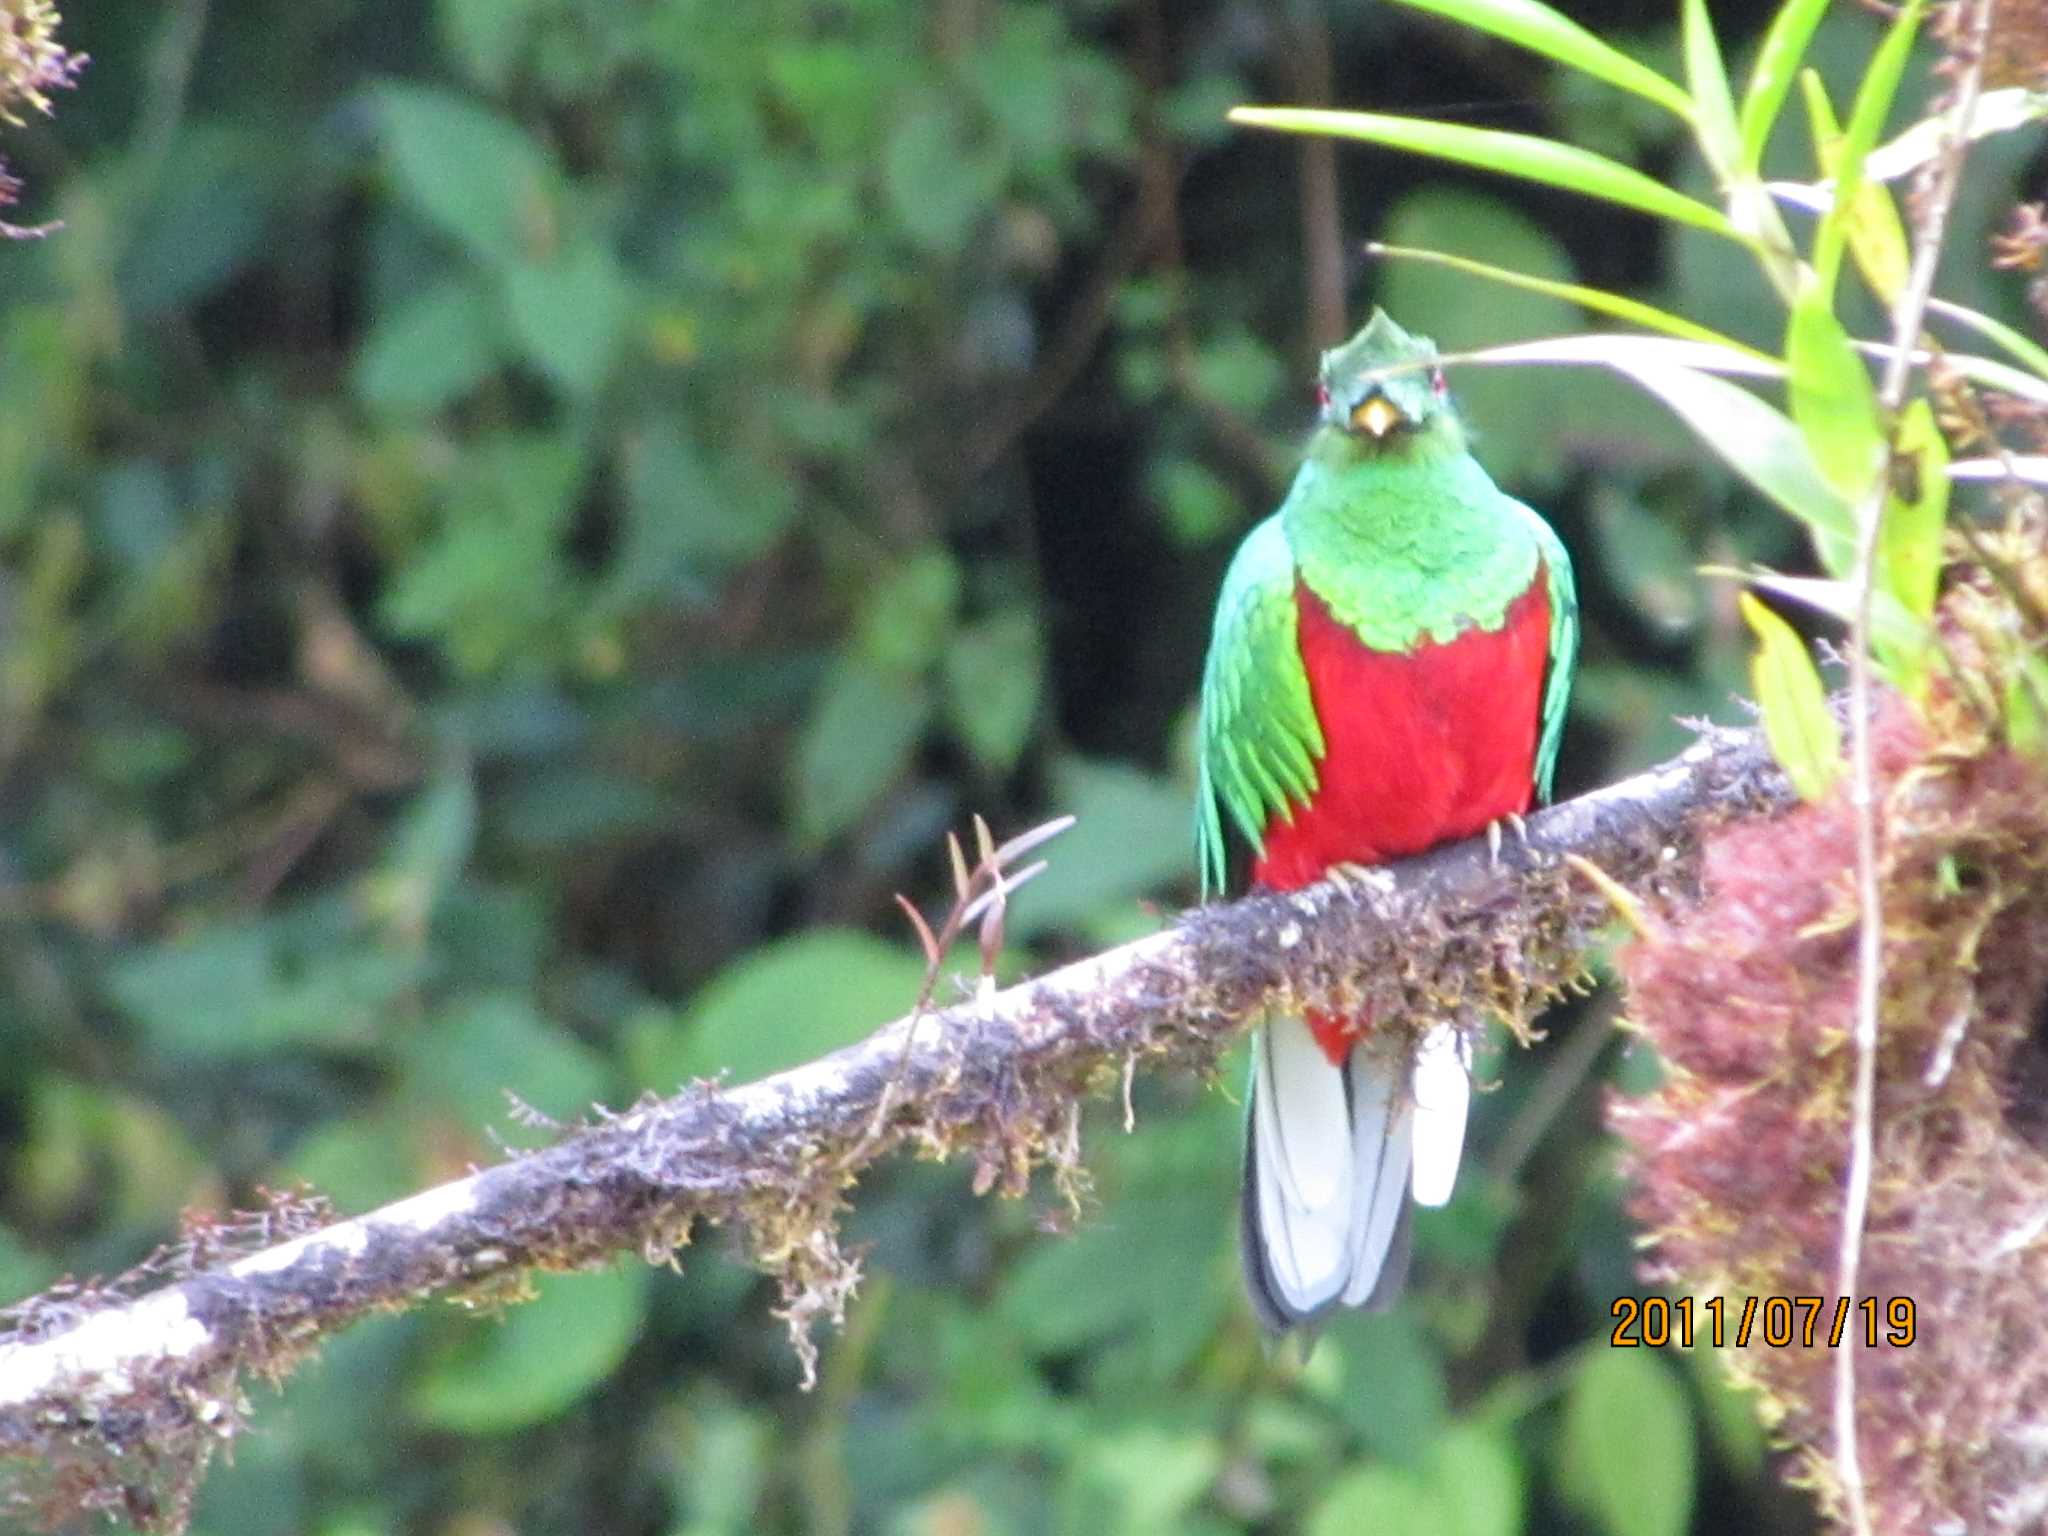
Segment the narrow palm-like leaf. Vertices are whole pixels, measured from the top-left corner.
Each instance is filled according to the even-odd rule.
[[[1933,161],[1947,142],[1953,123],[1945,115],[1918,122],[1888,143],[1871,151],[1863,163],[1866,181],[1888,183],[1901,179]],[[2048,119],[2048,92],[2037,92],[2015,87],[1984,93],[1972,115],[1968,140],[1972,142]],[[1833,179],[1826,176],[1815,182],[1774,181],[1766,184],[1772,195],[1785,204],[1823,215],[1833,206]]]
[[[1691,119],[1693,104],[1682,89],[1667,78],[1613,47],[1539,0],[1399,0],[1403,4],[1485,31],[1659,104],[1682,118]]]
[[[1576,303],[1587,309],[1675,337],[1746,353],[1760,361],[1772,361],[1767,355],[1672,312],[1605,289],[1550,280],[1447,252],[1370,242],[1365,247],[1367,254],[1439,265],[1483,279]]]
[[[2048,404],[2048,379],[1995,360],[1968,353],[1944,352],[1939,356],[1942,366],[1972,382],[2042,404]],[[1895,349],[1889,343],[1857,342],[1857,349],[1867,355],[1881,359],[1889,358]],[[1926,367],[1934,358],[1923,349],[1911,352],[1911,360],[1916,367]]]
[[[1825,568],[1838,574],[1850,568],[1855,546],[1853,511],[1821,472],[1800,429],[1784,413],[1737,385],[1689,367],[1653,362],[1615,365],[1681,417],[1743,480],[1809,527]]]
[[[2048,351],[2013,327],[1965,306],[1931,297],[1927,303],[1931,311],[1985,337],[2044,380],[2048,380]]]
[[[1684,0],[1682,12],[1682,39],[1687,81],[1693,104],[1695,132],[1707,162],[1724,182],[1734,177],[1740,160],[1741,140],[1722,51],[1703,0]]]
[[[1976,458],[1951,462],[1947,468],[1947,476],[1954,481],[1990,482],[2011,478],[2031,485],[2048,487],[2048,455],[2011,455],[2004,458]]]
[[[1356,139],[1564,188],[1748,243],[1720,210],[1681,194],[1629,166],[1579,148],[1537,136],[1385,114],[1302,108],[1236,107],[1228,114],[1231,121],[1245,126]]]
[[[1846,628],[1855,624],[1856,585],[1845,578],[1794,577],[1763,570],[1745,571],[1726,567],[1702,566],[1701,575],[1731,577],[1790,600],[1836,620]],[[1914,619],[1889,592],[1881,589],[1872,593],[1872,632],[1874,648],[1882,655],[1896,655],[1927,646],[1927,625]]]
[[[1946,113],[1916,123],[1866,157],[1865,173],[1870,179],[1889,182],[1906,176],[1934,160],[1944,148],[1954,127],[1950,116]],[[2048,117],[2048,91],[2035,91],[2020,87],[2008,87],[1982,93],[1971,115],[1968,138],[1972,142],[2034,123]]]
[[[1740,151],[1736,174],[1745,178],[1757,175],[1769,135],[1791,89],[1808,46],[1830,0],[1788,0],[1775,15],[1758,52],[1739,115]]]
[[[1678,368],[1706,375],[1718,373],[1766,379],[1783,379],[1786,370],[1776,359],[1751,349],[1700,340],[1620,333],[1591,333],[1503,344],[1467,352],[1446,354],[1437,360],[1445,364],[1603,366],[1623,371]]]
[[[1903,225],[1888,189],[1866,177],[1856,186],[1841,213],[1850,251],[1873,292],[1889,307],[1903,290],[1908,277],[1910,259]],[[1817,71],[1802,71],[1801,82],[1808,110],[1810,129],[1822,170],[1832,179],[1841,158],[1844,135]],[[1836,208],[1831,195],[1819,210],[1825,217]]]
[[[1839,777],[1842,766],[1840,729],[1827,705],[1826,693],[1806,644],[1783,618],[1746,591],[1739,598],[1740,609],[1760,644],[1751,665],[1752,687],[1762,712],[1766,736],[1775,757],[1802,798],[1812,802],[1824,798]]]
[[[1864,72],[1833,166],[1835,202],[1816,235],[1813,263],[1824,293],[1830,297],[1848,235],[1850,212],[1855,208],[1864,176],[1864,163],[1875,144],[1896,98],[1925,7],[1925,0],[1907,0]]]
[[[1802,431],[1783,411],[1715,374],[1784,379],[1784,365],[1755,352],[1696,340],[1662,337],[1607,334],[1557,338],[1492,347],[1469,353],[1444,355],[1442,363],[1465,365],[1598,365],[1618,371],[1658,398],[1747,482],[1809,528],[1826,569],[1838,574],[1850,568],[1855,545],[1853,511],[1817,465]]]
[[[1874,388],[1867,369],[1841,325],[1829,309],[1824,289],[1811,285],[1794,306],[1787,331],[1786,347],[1791,411],[1821,472],[1845,502],[1854,504],[1866,494],[1884,459],[1885,441]]]
[[[1882,523],[1879,566],[1883,588],[1892,594],[1909,615],[1925,621],[1933,612],[1942,562],[1942,544],[1950,488],[1947,445],[1937,425],[1933,408],[1923,396],[1912,400],[1900,417],[1895,446],[1895,488],[1899,493],[1890,499]]]
[[[2008,740],[2016,752],[2036,758],[2048,756],[2048,664],[2038,654],[2019,657],[2019,665],[2008,685],[2005,703]]]

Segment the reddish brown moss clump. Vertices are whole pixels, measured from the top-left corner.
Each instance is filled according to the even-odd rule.
[[[2010,749],[1984,707],[1939,687],[1923,712],[1888,697],[1877,727],[1886,946],[1873,1190],[1858,1298],[1911,1298],[1918,1325],[1911,1347],[1863,1348],[1857,1363],[1859,1443],[1874,1523],[1880,1532],[2037,1531],[2048,1525],[2048,889],[2048,775],[2039,761]],[[1823,1341],[1832,1311],[1849,1133],[1855,957],[1854,831],[1846,794],[1773,820],[1723,828],[1705,847],[1698,904],[1661,914],[1661,930],[1623,955],[1632,1017],[1670,1065],[1669,1081],[1651,1096],[1610,1106],[1633,1181],[1635,1213],[1652,1239],[1651,1274],[1701,1296],[1825,1296],[1821,1347],[1727,1349],[1732,1368],[1760,1391],[1765,1419],[1795,1455],[1787,1471],[1835,1505],[1831,1410],[1834,1357]],[[1981,618],[2003,605],[1988,586],[1968,584],[1950,596],[1943,628],[1953,657],[1980,681],[2003,670],[1976,642]]]

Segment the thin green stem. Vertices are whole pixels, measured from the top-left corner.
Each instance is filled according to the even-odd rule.
[[[1838,1254],[1837,1295],[1850,1298],[1857,1290],[1874,1161],[1875,1072],[1883,965],[1883,920],[1880,884],[1871,715],[1873,702],[1872,628],[1877,551],[1889,478],[1889,462],[1867,491],[1858,513],[1854,616],[1850,662],[1851,769],[1859,914],[1851,1142]],[[1945,233],[1967,151],[1970,123],[1979,96],[1993,0],[1973,0],[1963,74],[1957,85],[1946,144],[1916,233],[1911,274],[1893,316],[1894,348],[1881,383],[1880,398],[1889,415],[1903,407],[1910,377],[1912,347],[1922,330]],[[1836,1353],[1833,1409],[1836,1455],[1849,1528],[1859,1536],[1868,1536],[1872,1528],[1857,1439],[1855,1390],[1857,1350]]]

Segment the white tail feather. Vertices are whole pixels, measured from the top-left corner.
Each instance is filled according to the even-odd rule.
[[[1353,1220],[1352,1275],[1342,1297],[1347,1306],[1364,1306],[1379,1285],[1406,1200],[1413,1122],[1411,1106],[1401,1087],[1396,1053],[1370,1039],[1353,1048],[1346,1068],[1351,1084],[1354,1175],[1360,1185]]]
[[[1450,1023],[1438,1023],[1426,1032],[1417,1047],[1412,1073],[1413,1126],[1412,1193],[1417,1205],[1439,1207],[1449,1201],[1460,1165],[1470,1098],[1469,1052],[1462,1031]]]
[[[1302,1018],[1279,1014],[1268,1021],[1255,1048],[1243,1221],[1246,1266],[1254,1300],[1270,1325],[1279,1328],[1309,1320],[1331,1306],[1373,1303],[1383,1278],[1399,1283],[1387,1270],[1389,1254],[1398,1247],[1408,1192],[1413,1107],[1397,1047],[1368,1039],[1353,1050],[1345,1071],[1332,1066]]]
[[[1331,1068],[1302,1018],[1282,1014],[1271,1019],[1261,1033],[1255,1053],[1252,1131],[1257,1182],[1256,1205],[1263,1261],[1278,1303],[1292,1313],[1310,1314],[1342,1292],[1351,1266],[1350,1220],[1352,1171],[1352,1123],[1342,1075]]]

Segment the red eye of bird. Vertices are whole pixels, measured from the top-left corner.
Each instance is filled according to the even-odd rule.
[[[1330,392],[1327,382],[1319,381],[1316,386],[1315,393],[1316,402],[1319,409],[1327,409],[1330,403]]]
[[[1438,397],[1447,394],[1447,382],[1443,371],[1439,368],[1432,370],[1431,381],[1433,391]]]

